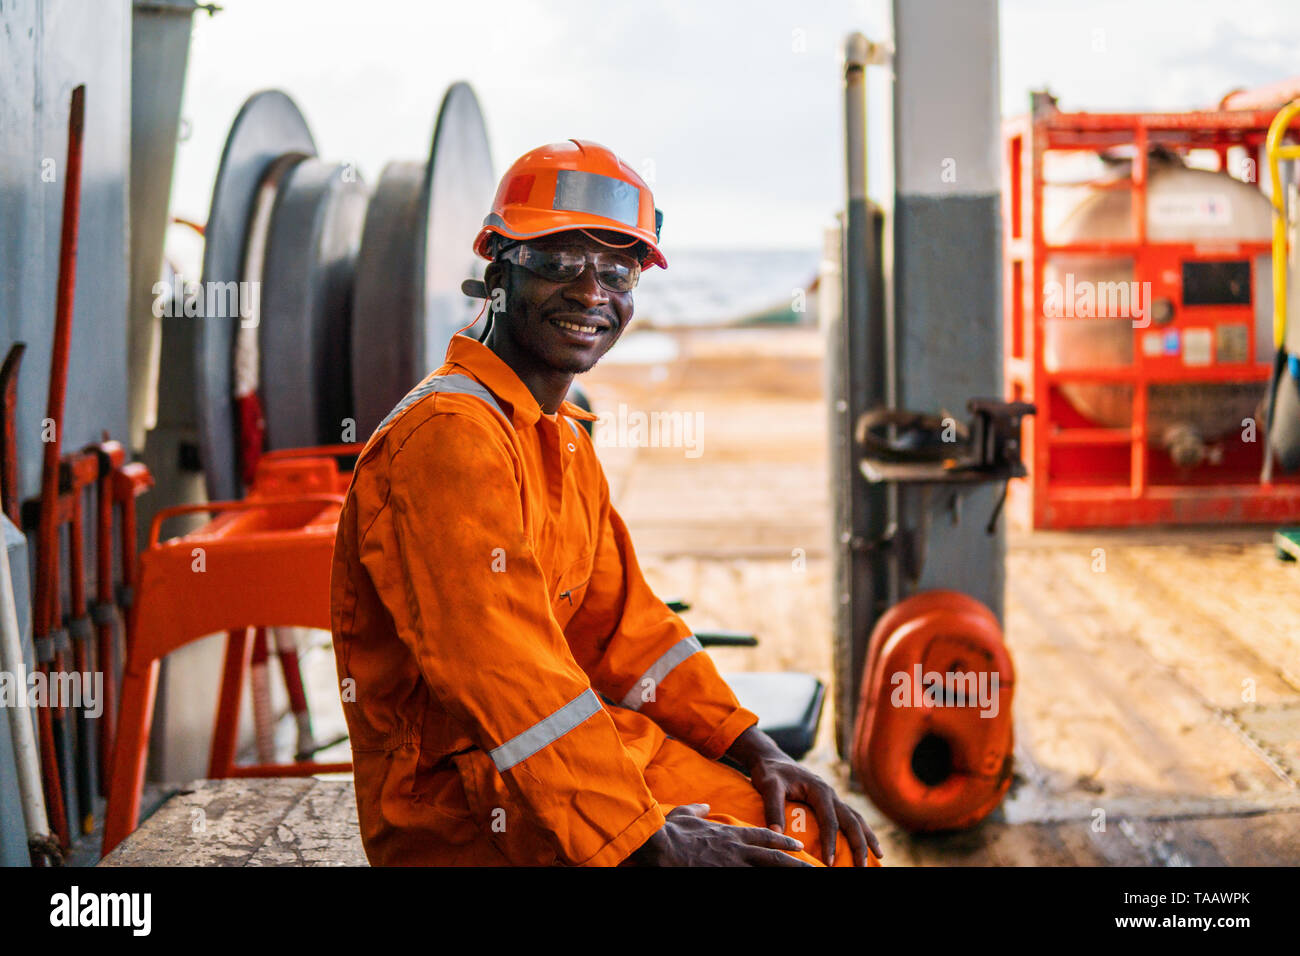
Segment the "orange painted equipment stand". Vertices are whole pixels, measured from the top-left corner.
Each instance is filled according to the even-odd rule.
[[[972,597],[954,591],[936,590],[916,594],[891,608],[878,622],[870,639],[852,755],[853,767],[873,803],[901,828],[915,833],[973,827],[999,805],[1011,782],[1013,741],[1011,711],[1014,670],[996,618],[987,607]],[[955,690],[928,694],[925,688],[937,686],[930,675],[953,679],[944,686]],[[972,675],[971,681],[961,682],[960,675]]]
[[[286,776],[350,770],[350,763],[326,764],[311,762],[239,768],[233,763],[240,691],[247,660],[249,627],[331,628],[329,587],[334,536],[350,472],[339,468],[336,458],[360,453],[360,444],[269,452],[261,460],[253,488],[246,500],[177,506],[161,510],[153,519],[147,548],[141,556],[138,592],[128,615],[128,647],[106,813],[103,852],[108,853],[137,826],[160,661],[164,656],[208,634],[228,632],[226,666],[214,730],[211,775]],[[189,535],[159,542],[160,525],[170,517],[201,512],[214,513],[213,519]]]
[[[1211,468],[1179,469],[1148,427],[1150,388],[1168,385],[1268,382],[1272,363],[1257,360],[1254,306],[1184,304],[1180,264],[1191,259],[1208,263],[1247,260],[1253,274],[1270,248],[1268,240],[1203,244],[1149,241],[1147,226],[1148,154],[1157,146],[1184,156],[1194,149],[1217,155],[1218,169],[1227,171],[1230,151],[1244,151],[1243,169],[1262,170],[1261,151],[1276,109],[1245,109],[1174,113],[1101,114],[1060,112],[1050,108],[1005,122],[1003,131],[1004,349],[1008,397],[1037,404],[1037,416],[1026,421],[1024,444],[1029,477],[1012,485],[1008,508],[1017,519],[1038,529],[1227,522],[1286,522],[1300,515],[1300,480],[1259,481],[1264,441],[1223,441],[1223,460]],[[1211,331],[1218,341],[1220,327],[1243,325],[1249,338],[1243,359],[1188,366],[1171,354],[1148,354],[1136,337],[1130,365],[1049,370],[1045,364],[1045,270],[1050,256],[1114,257],[1132,262],[1136,283],[1150,282],[1151,302],[1164,298],[1174,303],[1174,320],[1162,329],[1176,336],[1183,327]],[[1133,150],[1131,177],[1091,185],[1132,192],[1130,239],[1053,244],[1044,237],[1044,192],[1055,185],[1044,177],[1044,159],[1049,153],[1096,152],[1126,147]],[[1076,411],[1061,391],[1072,382],[1127,386],[1133,395],[1129,427],[1099,427]],[[1260,288],[1259,277],[1252,274],[1252,288]]]

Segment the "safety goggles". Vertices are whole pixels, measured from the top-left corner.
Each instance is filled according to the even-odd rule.
[[[519,265],[547,281],[559,283],[572,282],[581,276],[589,264],[594,268],[597,281],[607,291],[618,293],[630,292],[638,283],[641,267],[635,259],[621,252],[593,251],[587,252],[570,249],[544,249],[522,243],[511,246],[499,254],[498,258]]]

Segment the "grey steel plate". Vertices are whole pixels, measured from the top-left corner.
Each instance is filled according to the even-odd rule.
[[[391,162],[385,167],[369,202],[354,278],[351,338],[351,381],[358,439],[364,440],[419,377],[415,372],[422,358],[411,355],[422,304],[424,210],[423,187],[427,164],[421,162]]]
[[[461,293],[463,279],[482,274],[481,262],[473,255],[472,243],[491,202],[495,184],[485,126],[477,100],[468,84],[458,83],[449,88],[440,108],[428,162],[391,162],[383,172],[370,203],[356,271],[353,314],[352,383],[359,438],[364,438],[415,383],[441,364],[451,335],[474,318],[482,303]]]
[[[274,159],[287,154],[315,157],[316,146],[303,116],[291,99],[282,92],[271,90],[254,94],[242,107],[227,138],[215,184],[205,235],[203,282],[238,282],[242,279],[246,234],[259,184]],[[240,490],[233,395],[233,350],[240,319],[208,317],[200,320],[196,337],[195,384],[199,442],[208,496],[213,500],[225,500],[239,497]]]
[[[484,262],[473,253],[472,243],[490,207],[496,184],[484,118],[474,93],[467,83],[459,82],[449,87],[441,106],[431,149],[429,217],[425,251],[425,336],[424,359],[429,371],[441,364],[451,336],[480,312],[482,301],[466,297],[461,290],[462,279],[482,276]],[[485,323],[481,320],[468,332],[478,332]]]
[[[344,420],[352,415],[348,345],[353,274],[366,209],[367,189],[350,166],[306,158],[292,169],[280,187],[273,212],[264,267],[259,332],[260,385],[269,448],[288,448],[342,442]]]

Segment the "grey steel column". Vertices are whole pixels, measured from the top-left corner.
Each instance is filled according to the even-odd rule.
[[[154,284],[160,280],[179,127],[195,0],[134,0],[131,27],[130,224],[130,276],[127,332],[128,436],[117,436],[135,453],[145,446],[146,432],[156,424],[162,322],[152,314]]]
[[[966,421],[965,402],[972,397],[1002,398],[1001,256],[999,148],[1000,116],[997,0],[894,0],[895,136],[894,305],[899,407],[934,413],[946,408],[958,421]],[[928,498],[928,545],[917,589],[954,588],[984,601],[1001,619],[1003,606],[1005,538],[1001,525],[993,536],[984,531],[1001,485],[985,485],[971,490],[935,489]],[[900,493],[903,528],[920,525],[921,495],[912,487]]]
[[[869,485],[860,475],[852,436],[854,424],[864,412],[886,401],[885,317],[881,263],[881,215],[867,198],[866,70],[876,52],[865,36],[853,33],[846,42],[844,68],[845,135],[847,205],[841,231],[842,304],[828,326],[832,501],[835,509],[832,526],[835,702],[835,739],[841,756],[849,753],[869,632],[888,600],[888,566],[879,547],[888,524],[887,489],[882,485]]]

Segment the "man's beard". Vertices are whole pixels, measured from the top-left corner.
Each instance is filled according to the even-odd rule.
[[[604,357],[604,352],[602,354],[590,362],[578,362],[568,363],[562,367],[554,366],[567,373],[576,375],[585,373],[589,371],[597,365],[600,359]]]
[[[611,342],[602,352],[590,359],[567,351],[557,356],[547,346],[546,338],[547,332],[540,328],[540,324],[550,324],[550,320],[542,316],[538,316],[529,320],[538,324],[538,328],[527,333],[518,325],[511,326],[511,334],[522,349],[533,354],[537,360],[558,372],[574,375],[582,374],[594,368],[615,343]]]

